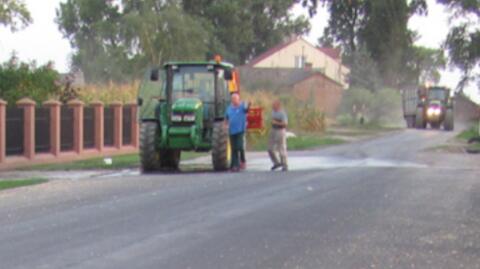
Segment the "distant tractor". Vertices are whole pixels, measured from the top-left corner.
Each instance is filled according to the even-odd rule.
[[[450,88],[435,86],[433,87],[421,87],[418,89],[407,89],[403,91],[403,105],[404,117],[409,128],[425,129],[428,125],[434,129],[439,129],[442,125],[445,131],[450,131],[454,129],[454,116],[453,101],[450,95]]]
[[[214,170],[219,171],[228,170],[230,163],[230,149],[228,130],[224,124],[224,114],[229,104],[231,93],[239,91],[238,75],[233,65],[227,63],[216,57],[216,61],[194,62],[167,62],[162,68],[149,70],[139,90],[138,103],[140,109],[139,118],[141,124],[140,133],[140,149],[141,167],[144,172],[151,172],[161,170],[176,170],[179,166],[181,151],[211,152],[213,166]]]

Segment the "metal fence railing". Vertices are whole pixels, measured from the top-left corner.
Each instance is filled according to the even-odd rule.
[[[84,110],[84,120],[83,125],[84,129],[83,138],[83,145],[85,149],[90,149],[95,147],[95,112],[93,107],[85,107]]]
[[[114,109],[110,107],[105,107],[104,110],[104,146],[113,146],[114,144]]]
[[[51,148],[50,139],[50,109],[48,108],[40,107],[35,109],[35,153],[45,153],[49,152]]]
[[[66,107],[62,107],[61,110],[61,126],[60,130],[61,136],[61,151],[68,151],[73,150],[74,136],[74,129],[73,125],[74,119],[74,111],[72,108]]]
[[[6,156],[17,155],[22,155],[24,151],[24,111],[22,108],[12,107],[7,107],[6,112]]]
[[[122,137],[123,145],[131,145],[132,143],[132,115],[131,111],[132,109],[130,105],[129,107],[125,107],[123,108],[123,112]]]

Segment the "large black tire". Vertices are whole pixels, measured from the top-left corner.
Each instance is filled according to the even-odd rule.
[[[447,109],[446,112],[444,122],[444,129],[447,131],[452,131],[454,128],[454,114],[453,109],[449,108],[451,109]]]
[[[160,168],[160,153],[157,148],[156,143],[157,136],[159,135],[159,127],[158,123],[154,122],[142,122],[140,129],[140,155],[141,167],[142,171],[146,173],[156,171]]]
[[[407,126],[407,128],[414,128],[415,126],[415,116],[406,116],[405,118]]]
[[[213,167],[215,171],[223,171],[228,170],[230,166],[231,150],[229,141],[229,137],[227,128],[224,124],[224,122],[215,122],[213,127],[212,144],[212,159]]]
[[[178,170],[179,168],[180,159],[181,155],[181,151],[179,150],[167,149],[169,150],[161,150],[159,155],[160,167],[161,170]]]
[[[421,108],[417,108],[415,119],[415,128],[420,129],[425,129],[426,127],[426,122],[424,116],[423,109]]]

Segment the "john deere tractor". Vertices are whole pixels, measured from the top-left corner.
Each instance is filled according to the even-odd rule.
[[[230,160],[230,148],[227,129],[224,125],[224,113],[230,101],[230,93],[238,91],[238,77],[233,65],[218,59],[214,61],[198,62],[167,62],[163,67],[150,70],[146,75],[140,88],[138,97],[140,128],[140,147],[141,167],[144,172],[167,170],[175,170],[179,166],[181,151],[211,152],[214,171],[221,171],[229,168]]]
[[[426,128],[428,123],[432,129],[438,129],[443,125],[444,130],[450,131],[454,129],[454,118],[453,101],[450,95],[450,91],[448,88],[435,86],[433,87],[423,87],[418,90],[418,100],[415,118],[415,127],[422,129]]]

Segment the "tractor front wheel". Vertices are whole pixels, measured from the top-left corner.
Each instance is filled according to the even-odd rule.
[[[453,109],[447,109],[446,112],[444,122],[444,129],[447,131],[452,131],[454,128],[454,116]]]
[[[215,122],[214,124],[212,138],[212,159],[213,167],[215,171],[223,171],[227,170],[230,166],[231,150],[229,141],[229,137],[227,128],[223,122]]]
[[[421,108],[417,108],[415,119],[415,128],[420,129],[425,129],[426,127],[426,121],[424,116],[423,109]]]
[[[157,149],[156,144],[156,139],[159,134],[159,125],[155,122],[142,122],[140,130],[140,155],[141,165],[142,171],[147,173],[152,172],[158,170],[160,162],[160,155]]]

